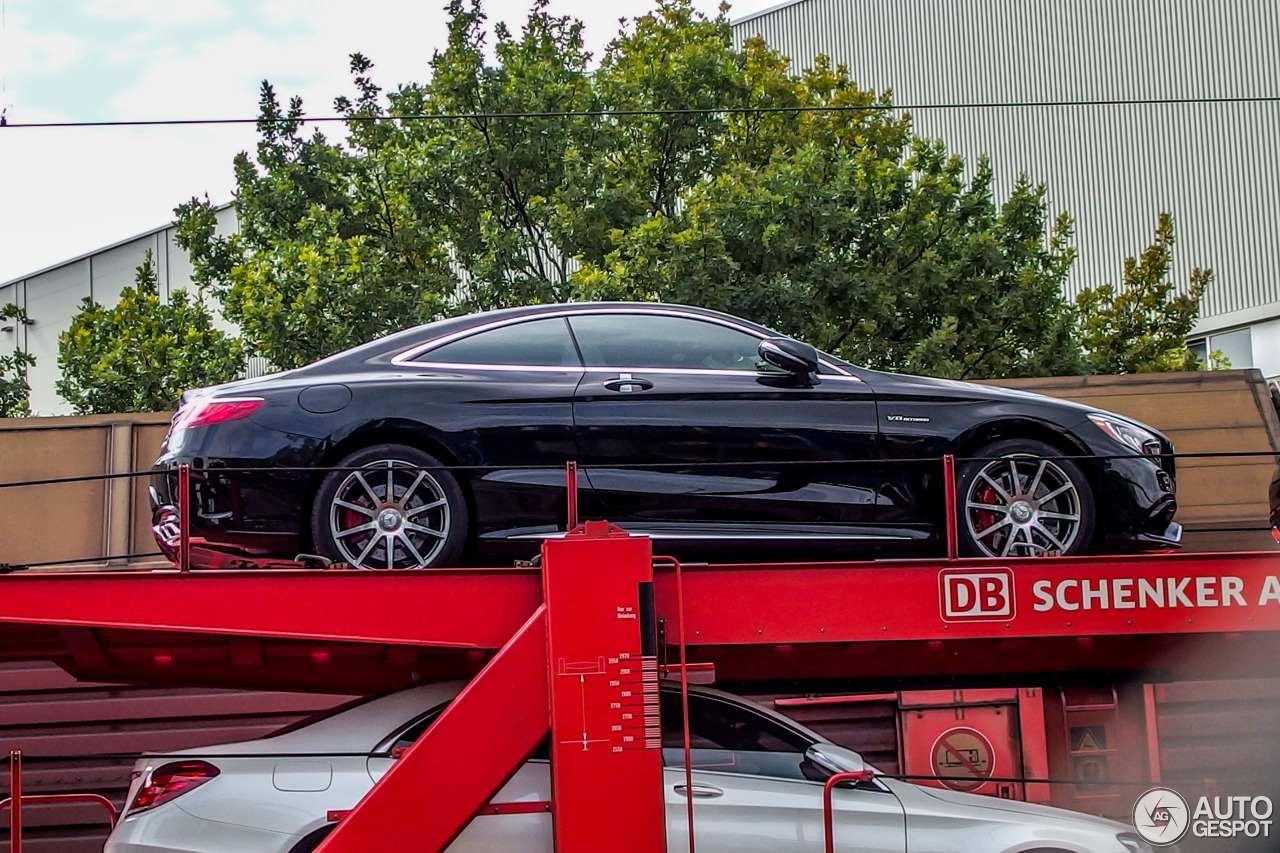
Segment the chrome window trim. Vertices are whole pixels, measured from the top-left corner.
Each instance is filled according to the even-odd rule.
[[[707,375],[758,375],[757,371],[742,370],[650,367],[637,365],[615,367],[590,365],[577,367],[558,365],[486,364],[419,361],[415,360],[418,356],[457,340],[506,326],[543,319],[566,318],[581,315],[624,314],[638,314],[674,317],[716,324],[764,340],[767,336],[753,328],[721,318],[670,308],[644,307],[597,307],[583,306],[525,316],[497,320],[452,333],[412,347],[394,356],[389,363],[398,367],[505,371],[562,372],[581,370],[589,372],[632,371],[640,370],[657,373]],[[825,359],[820,359],[821,365],[836,372],[832,374],[823,374],[824,378],[860,379]]]

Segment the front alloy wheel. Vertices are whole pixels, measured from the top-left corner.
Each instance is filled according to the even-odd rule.
[[[1040,457],[1061,455],[1060,451],[1038,442],[999,442],[976,452],[977,457],[1003,457],[998,459],[977,460],[968,466],[962,478],[961,533],[966,552],[975,555],[993,557],[1025,557],[1081,553],[1088,546],[1093,526],[1092,499],[1088,484],[1078,467],[1069,460],[1046,459]]]

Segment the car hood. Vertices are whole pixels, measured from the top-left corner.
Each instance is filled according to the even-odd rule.
[[[954,806],[958,810],[971,815],[974,809],[995,811],[1026,819],[1032,822],[1065,821],[1087,825],[1109,833],[1132,832],[1132,827],[1112,820],[1064,809],[983,795],[959,792],[907,783],[899,780],[883,779],[897,794],[904,785],[916,796],[909,799],[916,799],[921,795],[946,806]],[[904,797],[904,805],[909,813],[912,809]]]
[[[1149,425],[1130,417],[1095,406],[1033,392],[973,382],[941,379],[859,369],[856,374],[865,381],[878,396],[891,398],[898,397],[982,401],[1053,409],[1062,417],[1070,412],[1071,417],[1059,421],[1065,426],[1073,426],[1085,420],[1089,414],[1100,413],[1128,422],[1159,436],[1167,442],[1167,437]]]
[[[1096,411],[1096,408],[1071,401],[1017,389],[988,385],[975,382],[943,379],[860,369],[857,374],[879,394],[917,394],[922,396],[1003,401],[1033,402],[1053,405],[1086,413]]]

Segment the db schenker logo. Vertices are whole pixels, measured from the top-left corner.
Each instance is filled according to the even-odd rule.
[[[1174,845],[1186,834],[1190,821],[1190,814],[1186,800],[1174,790],[1157,786],[1143,794],[1136,802],[1133,813],[1133,823],[1139,834],[1147,841],[1158,846]]]

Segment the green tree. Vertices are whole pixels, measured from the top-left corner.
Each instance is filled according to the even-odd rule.
[[[821,59],[800,78],[787,76],[787,65],[758,40],[747,45],[741,68],[752,102],[836,109],[793,113],[738,114],[719,138],[725,161],[715,173],[689,188],[677,209],[651,211],[630,227],[610,233],[611,251],[599,262],[588,260],[576,276],[577,298],[653,299],[697,304],[742,315],[805,339],[830,352],[862,365],[960,378],[1075,372],[1080,366],[1069,307],[1061,298],[1061,286],[1074,258],[1068,217],[1047,223],[1043,188],[1021,179],[1003,204],[995,202],[990,165],[981,161],[972,179],[964,179],[964,164],[940,143],[912,137],[909,117],[893,114],[888,97],[857,89],[845,72]]]
[[[149,250],[136,272],[135,285],[124,290],[118,303],[109,309],[86,297],[68,330],[59,338],[59,366],[63,375],[55,387],[78,414],[172,410],[184,389],[230,380],[242,373],[246,355],[241,342],[213,328],[211,314],[201,301],[182,290],[173,291],[167,304],[160,299],[152,254]]]
[[[318,132],[304,138],[301,101],[296,98],[283,110],[271,86],[263,82],[256,163],[243,153],[235,158],[239,231],[229,237],[216,234],[216,213],[207,200],[193,199],[178,207],[177,242],[192,255],[195,283],[219,297],[226,317],[239,325],[246,339],[276,367],[295,367],[372,338],[436,316],[457,284],[444,243],[432,225],[415,219],[406,199],[407,164],[381,142],[378,123],[363,122],[359,117],[374,110],[378,90],[364,75],[371,65],[359,55],[351,60],[362,95],[356,103],[342,103],[351,119],[350,147],[331,144]]]
[[[398,110],[469,116],[459,121],[409,123],[405,151],[417,176],[408,194],[419,219],[436,223],[459,267],[467,272],[466,287],[459,292],[455,310],[470,310],[566,299],[569,293],[569,279],[578,241],[561,218],[585,176],[582,159],[596,144],[600,121],[587,114],[600,107],[588,71],[589,54],[583,48],[581,22],[548,14],[546,0],[537,0],[518,38],[500,23],[494,28],[496,64],[487,65],[485,19],[478,0],[451,0],[448,47],[433,57],[431,86],[402,88],[394,103]]]
[[[0,357],[0,417],[24,417],[30,415],[29,399],[30,389],[27,379],[27,370],[35,364],[35,358],[22,349],[16,349],[11,353]],[[25,322],[27,318],[25,310],[15,304],[9,303],[0,308],[0,319],[17,323]]]
[[[1200,301],[1213,276],[1210,269],[1194,269],[1185,288],[1179,288],[1169,275],[1175,236],[1173,218],[1169,213],[1160,213],[1154,240],[1138,257],[1125,258],[1121,285],[1108,284],[1085,290],[1075,299],[1080,315],[1081,339],[1090,372],[1109,374],[1194,370],[1203,367],[1185,342],[1198,317]]]

